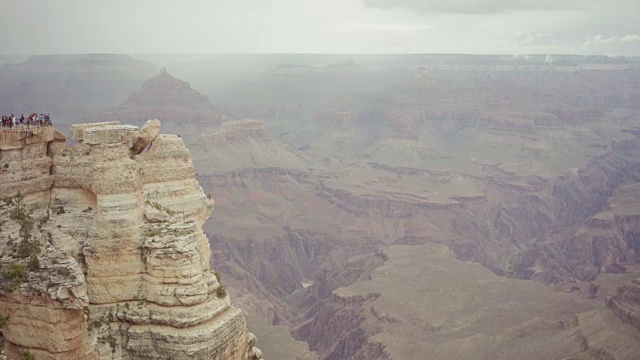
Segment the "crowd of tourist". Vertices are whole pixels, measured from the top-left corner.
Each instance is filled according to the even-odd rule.
[[[1,125],[3,128],[26,127],[28,128],[32,126],[38,127],[43,126],[51,126],[52,124],[49,114],[41,114],[33,113],[26,117],[23,113],[19,118],[13,114],[9,115],[3,115]]]

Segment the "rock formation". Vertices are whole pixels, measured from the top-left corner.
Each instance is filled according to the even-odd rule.
[[[198,174],[218,173],[248,169],[279,168],[305,171],[309,168],[320,167],[316,162],[297,153],[294,149],[273,138],[267,126],[259,120],[241,120],[225,122],[214,132],[198,137],[196,144],[192,146],[194,154],[194,160],[198,169]]]
[[[245,319],[231,302],[220,282],[219,275],[209,268],[210,247],[201,227],[214,207],[195,179],[190,154],[180,138],[173,135],[158,135],[159,121],[147,122],[143,128],[115,123],[84,124],[72,127],[72,138],[79,143],[68,147],[63,135],[52,128],[24,130],[6,130],[0,133],[1,197],[5,199],[0,211],[3,220],[0,241],[2,279],[0,283],[0,322],[6,356],[12,359],[31,352],[38,359],[209,359],[256,360],[261,358],[261,351],[254,347],[255,337],[247,332]]]
[[[192,89],[189,84],[170,75],[164,67],[158,75],[144,82],[141,88],[133,93],[126,101],[116,107],[103,112],[100,116],[102,121],[126,121],[137,124],[148,119],[158,119],[163,121],[166,129],[182,136],[187,135],[185,138],[188,143],[203,132],[215,129],[226,117],[222,111],[214,107],[207,97]]]
[[[640,282],[635,281],[618,289],[607,301],[611,309],[603,308],[600,302],[578,297],[566,292],[556,292],[539,283],[503,278],[476,264],[454,260],[446,247],[429,244],[418,246],[391,246],[380,252],[352,258],[348,269],[328,275],[324,281],[330,283],[345,278],[355,282],[349,286],[335,289],[319,308],[310,311],[311,303],[298,311],[306,317],[314,313],[295,330],[297,335],[308,340],[313,349],[321,353],[325,359],[383,359],[387,360],[434,359],[614,359],[618,360],[635,359],[640,349],[640,331],[624,322],[637,326]],[[301,291],[309,301],[322,293],[319,283]]]
[[[617,288],[607,299],[606,303],[619,318],[622,321],[631,325],[640,330],[640,278],[637,278],[630,282],[630,283]]]

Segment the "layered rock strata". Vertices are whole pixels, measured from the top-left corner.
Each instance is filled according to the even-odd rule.
[[[198,174],[217,174],[246,169],[261,169],[268,168],[277,169],[281,168],[302,171],[312,168],[320,167],[316,162],[298,153],[292,148],[273,138],[268,128],[263,122],[254,120],[244,119],[245,120],[229,121],[224,123],[215,131],[209,134],[199,136],[196,142],[193,146],[194,160],[198,169]]]
[[[614,313],[624,322],[630,324],[640,330],[640,277],[627,284],[617,288],[611,295],[607,297],[606,302],[607,306],[611,308]]]
[[[0,290],[0,317],[8,315],[2,328],[6,353],[11,359],[27,352],[44,359],[235,359],[239,360],[260,359],[262,353],[254,347],[255,337],[247,331],[244,316],[231,303],[217,276],[209,267],[210,247],[201,227],[214,207],[195,179],[189,151],[177,135],[159,135],[159,121],[148,121],[143,128],[115,123],[103,123],[75,126],[71,130],[76,144],[68,147],[61,135],[51,127],[27,132],[4,132],[0,141],[3,186],[1,196],[7,199],[1,210],[10,221],[3,225],[1,240],[3,278]]]
[[[207,97],[192,89],[191,84],[171,76],[164,67],[158,75],[144,82],[141,88],[136,91],[123,103],[100,114],[100,118],[104,121],[119,121],[123,120],[132,121],[136,124],[147,119],[159,119],[165,122],[165,128],[174,133],[182,135],[188,144],[203,131],[213,131],[220,123],[226,119],[226,115],[212,104]]]

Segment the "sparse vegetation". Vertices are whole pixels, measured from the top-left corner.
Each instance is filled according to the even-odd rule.
[[[8,268],[3,274],[4,279],[7,281],[5,289],[10,293],[16,290],[18,287],[24,280],[26,272],[24,267],[21,263],[12,262],[8,267]]]
[[[40,263],[38,258],[36,254],[31,255],[31,256],[27,265],[27,268],[31,271],[35,271],[39,270]]]
[[[20,191],[13,198],[5,199],[5,202],[9,205],[13,205],[13,209],[10,211],[9,216],[12,220],[21,221],[29,215],[24,206],[23,201],[23,197]]]
[[[25,274],[25,269],[23,265],[15,262],[12,262],[9,266],[6,272],[5,271],[4,277],[8,280],[14,281],[17,280],[21,281],[24,278]]]
[[[172,210],[167,208],[156,202],[153,202],[149,204],[151,205],[151,206],[160,211],[162,211],[172,216],[176,214],[176,212]]]
[[[153,228],[152,230],[151,228],[145,230],[145,236],[148,237],[152,237],[157,236],[161,234],[161,229],[157,228]]]
[[[63,267],[59,269],[58,272],[61,276],[69,276],[70,274],[70,270],[67,268],[65,267]]]
[[[8,211],[8,217],[20,225],[17,239],[8,234],[6,243],[8,246],[9,250],[14,252],[10,256],[14,260],[2,269],[1,276],[0,286],[9,292],[15,291],[23,282],[27,280],[27,271],[32,272],[37,272],[40,268],[40,259],[38,255],[41,251],[41,241],[48,238],[50,242],[52,237],[48,232],[48,236],[42,232],[43,227],[49,220],[49,212],[36,221],[31,213],[24,204],[24,197],[19,191],[14,197],[4,199],[5,206],[9,206]],[[37,231],[33,226],[37,224]],[[0,225],[7,223],[4,220]]]
[[[52,207],[52,212],[57,215],[61,215],[66,213],[66,211],[64,207],[60,205],[61,206],[56,206]]]
[[[108,341],[112,351],[112,353],[115,353],[117,348],[117,341],[114,336],[110,336],[108,339]]]
[[[216,290],[216,296],[219,298],[225,298],[227,294],[226,290],[221,284]]]
[[[4,328],[8,324],[10,319],[10,315],[7,314],[7,315],[0,316],[0,329]]]
[[[506,276],[510,277],[511,278],[517,278],[518,276],[516,267],[518,263],[524,254],[524,252],[518,252],[514,254],[508,259],[508,261],[509,265],[505,271]]]
[[[31,350],[26,350],[22,352],[22,356],[21,359],[24,360],[35,360],[35,356],[29,351]]]
[[[98,329],[104,325],[103,321],[100,320],[96,320],[91,322],[88,324],[88,330],[97,329]]]

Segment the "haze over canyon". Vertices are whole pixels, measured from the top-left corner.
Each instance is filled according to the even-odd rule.
[[[603,359],[636,359],[640,351],[640,121],[640,60],[594,56],[348,55],[218,55],[185,60],[184,56],[50,55],[9,62],[1,67],[3,114],[48,108],[55,127],[3,128],[1,141],[3,197],[1,314],[8,319],[2,329],[5,356],[12,358],[28,352],[39,358],[176,358],[265,359]]]

